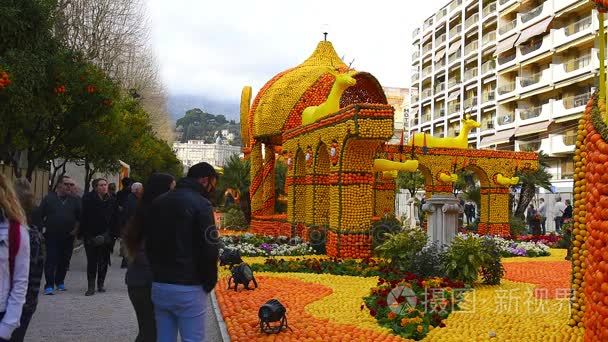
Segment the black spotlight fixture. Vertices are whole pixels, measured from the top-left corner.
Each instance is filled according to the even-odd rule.
[[[240,252],[238,249],[234,248],[225,248],[220,256],[220,266],[227,266],[231,268],[236,265],[243,263]]]
[[[259,319],[259,323],[261,332],[269,334],[276,334],[287,328],[291,329],[287,323],[286,312],[286,308],[276,299],[271,299],[261,306],[258,313]]]

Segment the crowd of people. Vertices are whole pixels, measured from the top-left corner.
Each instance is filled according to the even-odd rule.
[[[544,199],[540,197],[538,208],[535,208],[533,203],[530,203],[526,211],[526,221],[530,233],[534,235],[546,235],[547,207]],[[560,234],[562,231],[563,224],[570,222],[573,216],[573,210],[570,199],[566,199],[563,203],[561,197],[556,197],[553,209],[555,228],[556,233]]]
[[[135,341],[177,341],[178,332],[183,341],[205,341],[204,325],[208,307],[207,295],[214,287],[217,281],[219,249],[211,199],[218,180],[218,175],[213,167],[205,162],[191,166],[186,177],[176,181],[170,174],[154,173],[144,184],[124,178],[121,191],[116,192],[104,177],[92,181],[92,191],[79,196],[74,179],[63,175],[57,182],[56,190],[48,194],[37,207],[29,182],[20,178],[12,184],[0,173],[0,341],[23,341],[29,324],[36,309],[42,274],[45,278],[44,295],[52,295],[57,291],[68,291],[65,281],[76,240],[82,240],[87,262],[87,289],[84,295],[89,296],[105,292],[105,281],[111,254],[118,239],[126,270],[125,281],[140,329]]]

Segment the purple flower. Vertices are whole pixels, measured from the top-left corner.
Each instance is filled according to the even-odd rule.
[[[271,252],[273,248],[272,247],[270,244],[266,243],[262,243],[260,246],[260,248],[264,250],[269,253]]]

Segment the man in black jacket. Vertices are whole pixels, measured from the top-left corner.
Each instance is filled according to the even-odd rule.
[[[153,202],[149,215],[144,221],[146,253],[150,263],[153,275],[152,294],[157,325],[157,340],[162,341],[176,341],[178,328],[183,341],[205,341],[204,330],[205,321],[204,316],[208,310],[207,305],[207,295],[214,287],[217,281],[218,265],[218,242],[211,201],[209,201],[217,183],[218,176],[213,167],[206,163],[199,163],[190,168],[187,177],[180,180],[173,191],[163,195]]]

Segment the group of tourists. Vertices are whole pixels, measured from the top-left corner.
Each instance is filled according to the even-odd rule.
[[[79,196],[74,179],[64,176],[59,179],[55,191],[50,192],[37,207],[28,180],[18,179],[13,185],[0,173],[0,341],[23,341],[28,326],[36,308],[43,269],[45,278],[44,295],[52,295],[57,291],[68,291],[65,281],[76,240],[81,240],[86,254],[87,266],[87,296],[105,292],[105,280],[112,251],[119,239],[128,294],[137,317],[139,332],[135,341],[177,341],[178,331],[182,341],[204,341],[204,327],[208,304],[207,295],[217,283],[219,245],[211,201],[219,176],[213,167],[205,162],[191,166],[186,177],[177,181],[169,174],[155,173],[144,184],[123,179],[121,191],[111,194],[107,179],[101,178],[92,181],[92,191]]]
[[[529,232],[534,235],[545,235],[546,233],[547,207],[544,199],[540,197],[538,209],[535,208],[533,203],[530,203],[526,211],[526,222],[529,228]],[[553,210],[556,233],[561,233],[564,223],[570,222],[573,216],[573,210],[570,199],[566,199],[563,203],[561,197],[556,197],[556,202],[554,205]]]

